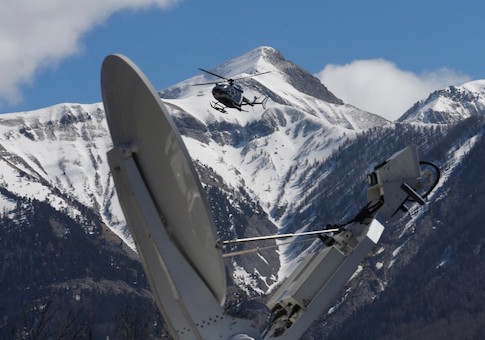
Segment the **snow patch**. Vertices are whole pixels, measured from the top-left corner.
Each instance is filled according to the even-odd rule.
[[[234,269],[233,276],[234,283],[247,293],[249,296],[253,293],[247,288],[249,287],[255,292],[259,294],[264,294],[265,292],[258,287],[258,283],[254,276],[248,273],[244,268],[240,266],[234,261],[232,263]]]

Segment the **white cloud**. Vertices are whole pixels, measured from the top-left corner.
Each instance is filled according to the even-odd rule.
[[[408,71],[401,70],[393,63],[383,59],[373,59],[371,60],[358,60],[346,65],[328,65],[317,75],[330,91],[347,103],[393,121],[397,119],[417,101],[428,97],[432,91],[452,85],[458,85],[470,80],[468,76],[445,68],[440,70],[419,75]]]
[[[20,86],[31,82],[39,68],[55,64],[64,58],[80,52],[80,40],[83,34],[104,21],[114,13],[123,10],[145,9],[151,7],[165,8],[177,2],[177,0],[87,0],[80,1],[74,0],[24,0],[20,1],[12,0],[0,0],[0,104],[6,102],[11,104],[19,102],[21,98]]]

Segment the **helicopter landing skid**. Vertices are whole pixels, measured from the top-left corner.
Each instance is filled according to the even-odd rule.
[[[222,113],[226,113],[228,112],[224,109],[227,107],[223,106],[220,102],[210,102],[211,107],[221,112]]]

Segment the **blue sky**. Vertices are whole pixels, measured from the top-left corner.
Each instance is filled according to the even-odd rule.
[[[158,90],[198,74],[197,68],[211,68],[262,45],[272,46],[282,52],[284,56],[319,77],[330,90],[345,101],[394,120],[417,100],[426,97],[432,90],[485,77],[485,48],[483,28],[484,1],[412,0],[281,1],[185,0],[84,0],[26,0],[20,1],[0,0],[0,113],[26,111],[65,102],[91,103],[100,101],[99,74],[102,61],[109,53],[123,53],[138,64]],[[388,94],[391,89],[400,94]]]

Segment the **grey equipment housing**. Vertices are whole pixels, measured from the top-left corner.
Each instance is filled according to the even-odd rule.
[[[386,220],[393,216],[399,209],[404,209],[403,204],[410,196],[421,205],[425,204],[425,199],[413,189],[417,187],[421,178],[420,163],[416,146],[409,146],[393,155],[383,163],[377,166],[373,172],[367,176],[370,187],[367,191],[367,198],[368,202],[380,200],[379,199],[383,200],[383,205],[379,213],[384,216]]]
[[[378,167],[368,176],[370,186],[367,191],[367,204],[352,221],[343,227],[341,231],[330,236],[326,236],[328,246],[322,250],[306,256],[292,273],[272,295],[266,304],[272,311],[273,316],[267,331],[265,338],[292,339],[300,338],[310,326],[312,322],[326,311],[342,287],[355,272],[360,264],[378,241],[384,229],[383,225],[375,219],[378,212],[382,214],[386,220],[396,213],[410,195],[420,203],[425,201],[414,189],[417,185],[421,175],[420,166],[416,146],[410,146],[396,153]]]

